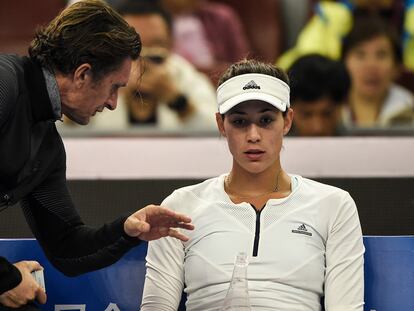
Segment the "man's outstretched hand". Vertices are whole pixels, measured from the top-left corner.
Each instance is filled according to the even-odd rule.
[[[193,230],[194,226],[191,222],[191,218],[183,214],[177,213],[167,208],[155,205],[148,205],[128,217],[124,224],[124,230],[127,235],[132,237],[136,237],[142,240],[149,241],[158,239],[162,237],[168,236],[176,238],[182,241],[187,241],[188,237],[175,228],[182,228],[188,230]]]

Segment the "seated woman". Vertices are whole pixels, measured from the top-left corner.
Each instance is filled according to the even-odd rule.
[[[173,192],[163,203],[173,209],[191,216],[196,230],[188,233],[190,239],[186,242],[168,238],[148,243],[147,270],[141,310],[177,310],[183,289],[187,294],[186,310],[219,310],[223,303],[232,275],[234,260],[238,252],[247,252],[250,263],[247,273],[250,302],[253,310],[320,310],[323,303],[326,310],[363,310],[363,240],[356,205],[348,193],[340,189],[319,183],[297,175],[289,174],[282,168],[280,157],[284,137],[291,127],[294,111],[290,108],[288,79],[285,73],[272,65],[250,60],[246,60],[232,65],[220,79],[218,91],[218,111],[216,118],[220,134],[226,138],[233,158],[232,168],[230,172],[195,185],[182,188]]]
[[[356,19],[352,30],[344,40],[342,50],[342,57],[351,77],[351,87],[347,104],[343,112],[342,122],[346,128],[359,127],[369,128],[401,126],[414,127],[414,96],[410,91],[394,83],[400,71],[402,62],[401,46],[396,35],[391,26],[377,16]]]

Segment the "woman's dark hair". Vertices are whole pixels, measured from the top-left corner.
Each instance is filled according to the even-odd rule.
[[[310,54],[301,57],[294,62],[288,71],[291,89],[290,97],[292,105],[296,100],[301,100],[306,103],[310,103],[323,98],[328,98],[338,105],[345,100],[349,91],[351,83],[349,75],[343,63],[342,62],[333,60],[318,54]]]
[[[91,65],[95,80],[99,80],[107,73],[117,69],[125,59],[130,58],[135,61],[139,56],[141,49],[141,39],[133,27],[129,26],[119,14],[104,2],[97,0],[84,0],[73,4],[65,9],[45,27],[38,30],[29,48],[29,54],[31,58],[50,70],[59,72],[63,74],[72,74],[83,62]]]
[[[275,77],[283,81],[289,85],[289,79],[286,73],[281,69],[269,63],[264,63],[256,60],[250,59],[245,59],[231,65],[221,76],[218,82],[218,87],[226,81],[236,76],[245,74],[254,73],[263,74]],[[283,116],[285,116],[288,110],[283,112]]]
[[[264,63],[256,60],[250,59],[245,59],[231,65],[221,76],[218,82],[218,87],[226,81],[236,76],[245,74],[254,73],[263,74],[275,77],[283,81],[289,85],[289,80],[287,74],[281,69],[269,63]]]
[[[374,14],[366,16],[359,16],[355,17],[353,26],[349,34],[344,38],[342,48],[342,59],[345,59],[350,50],[363,43],[378,37],[386,37],[391,44],[393,51],[394,59],[396,63],[402,63],[402,48],[396,31],[392,24],[386,23],[386,21],[378,15]]]

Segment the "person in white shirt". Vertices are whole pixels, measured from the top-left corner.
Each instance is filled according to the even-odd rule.
[[[390,25],[377,16],[355,19],[354,25],[351,31],[344,39],[342,50],[342,57],[351,77],[351,87],[347,103],[344,107],[342,115],[342,122],[346,128],[384,128],[401,127],[414,128],[414,96],[410,91],[394,82],[402,69],[402,50],[397,36]]]
[[[229,287],[236,255],[240,252],[247,252],[250,262],[247,272],[249,298],[252,310],[321,310],[323,304],[326,311],[362,311],[364,298],[363,261],[364,248],[360,223],[356,206],[350,195],[346,191],[299,176],[287,173],[282,167],[280,157],[284,138],[292,125],[293,111],[290,107],[288,79],[283,71],[272,65],[250,60],[244,60],[231,66],[221,77],[217,91],[218,109],[216,120],[221,135],[227,139],[229,149],[233,157],[232,169],[229,173],[175,191],[162,202],[174,210],[191,216],[197,230],[189,233],[189,241],[183,242],[169,238],[148,243],[147,268],[141,310],[177,310],[183,290],[187,295],[186,310],[220,310]]]
[[[215,111],[215,95],[214,88],[207,76],[200,72],[186,60],[172,51],[172,23],[170,15],[158,4],[153,1],[136,1],[128,0],[120,3],[117,9],[129,24],[139,32],[143,44],[142,53],[142,61],[134,62],[129,82],[119,100],[119,106],[113,115],[103,114],[96,118],[93,127],[101,129],[123,129],[135,126],[151,126],[157,129],[169,131],[180,130],[189,132],[198,131],[210,132],[215,130],[215,121],[213,115]]]

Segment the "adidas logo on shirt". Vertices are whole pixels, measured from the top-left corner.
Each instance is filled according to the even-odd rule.
[[[310,236],[312,236],[312,233],[308,231],[306,226],[304,225],[306,224],[303,224],[299,226],[296,230],[292,230],[292,233],[304,234]]]
[[[254,80],[252,80],[246,84],[243,88],[243,90],[252,89],[260,89],[260,86],[257,85]]]

